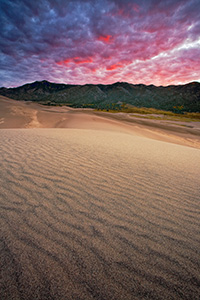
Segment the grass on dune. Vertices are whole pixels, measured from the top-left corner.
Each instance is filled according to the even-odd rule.
[[[160,120],[178,121],[187,122],[199,122],[200,120],[200,119],[194,118],[185,117],[184,115],[178,116],[169,116],[165,115],[161,116],[153,116],[149,115],[145,116],[139,115],[131,115],[131,117],[141,118],[145,119]]]
[[[175,113],[171,111],[166,111],[153,108],[127,106],[119,110],[105,109],[100,110],[104,112],[114,113],[125,112],[123,113],[135,114],[131,116],[134,117],[143,118],[147,119],[164,120],[183,121],[187,122],[194,121],[200,121],[200,113],[188,113],[190,112]]]

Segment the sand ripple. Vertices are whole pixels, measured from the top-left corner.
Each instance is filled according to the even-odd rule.
[[[1,299],[41,299],[109,299],[200,299],[200,189],[199,171],[200,159],[200,150],[121,133],[72,129],[30,129],[8,130],[0,130],[0,200],[1,254],[2,285]]]

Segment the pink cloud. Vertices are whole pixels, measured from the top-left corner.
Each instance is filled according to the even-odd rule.
[[[139,12],[140,8],[140,6],[136,3],[133,4],[133,9],[135,12]]]
[[[186,82],[200,79],[199,71],[200,51],[199,45],[183,49],[185,44],[197,41],[200,35],[200,0],[189,1],[185,0],[173,1],[151,0],[145,1],[133,0],[71,1],[63,1],[63,7],[55,1],[45,0],[40,3],[42,9],[38,9],[37,5],[32,3],[36,10],[30,11],[30,15],[24,12],[22,19],[22,13],[27,1],[21,0],[13,7],[8,0],[4,6],[0,37],[2,56],[1,63],[1,84],[7,86],[6,82],[13,84],[16,80],[22,83],[28,78],[33,81],[39,78],[54,81],[59,80],[68,83],[111,83],[115,81],[128,81],[134,83],[159,84],[166,85],[172,83]],[[50,2],[56,2],[53,11],[47,12],[45,4]],[[23,67],[24,72],[20,72]]]
[[[90,57],[85,59],[80,57],[75,57],[74,59],[73,57],[73,61],[75,64],[79,64],[92,63],[93,61],[94,60]]]
[[[105,43],[109,43],[111,40],[112,36],[111,35],[108,35],[104,36],[100,36],[99,35],[98,40],[104,42]]]
[[[80,57],[73,57],[75,58],[70,58],[60,61],[56,62],[57,64],[62,66],[63,65],[69,64],[70,63],[81,64],[92,63],[93,61],[94,60],[90,57],[85,59]]]
[[[132,3],[132,1],[131,1],[125,5],[122,3],[118,5],[120,6],[116,6],[113,10],[110,15],[123,17],[124,18],[128,18],[135,14],[135,13],[139,13],[140,9],[140,6],[136,3]]]
[[[122,64],[114,64],[105,68],[109,71],[114,70],[120,68],[124,67],[123,66]]]

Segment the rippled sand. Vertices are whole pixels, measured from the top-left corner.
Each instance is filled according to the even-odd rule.
[[[200,299],[200,181],[199,176],[200,150],[188,147],[150,139],[123,132],[103,130],[71,129],[1,129],[0,134],[0,217],[1,239],[1,299],[13,299],[40,300],[53,299],[57,300],[78,299]]]

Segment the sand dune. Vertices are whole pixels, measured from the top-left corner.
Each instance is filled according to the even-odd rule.
[[[88,111],[76,111],[66,108],[38,108],[38,104],[18,102],[4,99],[0,103],[0,167],[0,223],[1,241],[0,250],[1,290],[0,299],[30,300],[103,299],[200,299],[200,293],[200,201],[200,181],[199,176],[200,154],[198,136],[185,133],[170,133],[166,131],[135,123],[131,124],[115,119],[109,119]],[[58,128],[40,128],[45,126]]]
[[[168,142],[192,147],[200,149],[200,122],[192,122],[191,124],[187,122],[174,122],[154,120],[146,120],[135,118],[127,114],[121,113],[117,114],[113,114],[98,112],[91,110],[79,109],[75,109],[68,107],[49,107],[40,105],[36,103],[12,100],[2,96],[0,96],[0,129],[4,128],[66,128],[87,129],[113,131],[122,132]]]
[[[2,289],[1,299],[164,299],[200,299],[200,280],[199,276],[200,262],[200,235],[199,170],[200,154],[199,150],[123,133],[105,131],[72,129],[1,129],[0,134],[0,160],[1,164],[0,183],[1,227],[1,253]]]

